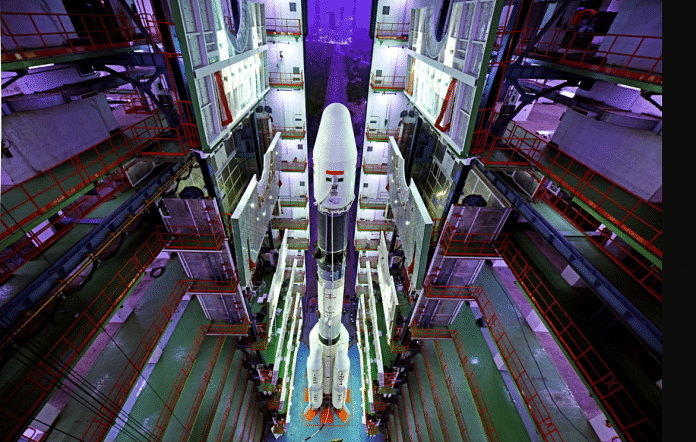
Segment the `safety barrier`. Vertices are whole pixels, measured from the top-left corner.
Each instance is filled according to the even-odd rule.
[[[426,298],[443,299],[468,300],[474,300],[477,295],[482,289],[481,287],[460,286],[440,285],[434,283],[437,276],[435,275],[429,275],[426,279],[424,285],[424,290]]]
[[[388,141],[389,137],[392,136],[398,141],[399,133],[399,129],[382,129],[370,128],[369,125],[366,128],[366,136],[369,141],[375,141],[384,142]]]
[[[291,162],[285,161],[281,161],[281,171],[286,172],[302,172],[306,171],[307,167],[307,161],[302,162],[296,161]]]
[[[308,219],[297,219],[299,220],[284,218],[273,218],[271,221],[271,225],[273,229],[303,230],[307,229],[309,221]]]
[[[455,416],[461,433],[465,440],[470,440],[464,420],[463,415],[456,392],[456,388],[454,387],[442,348],[438,341],[435,341],[434,344],[439,362],[443,373]]]
[[[493,424],[491,416],[483,397],[482,393],[475,376],[472,365],[465,351],[463,343],[457,331],[453,329],[452,338],[456,349],[464,372],[471,391],[487,437],[490,442],[499,441],[497,433]],[[440,346],[439,342],[435,341],[436,350]]]
[[[127,180],[120,169],[97,183],[93,193],[85,194],[72,203],[68,205],[58,214],[50,219],[44,226],[33,229],[3,252],[4,256],[0,257],[0,283],[2,283],[18,269],[38,255],[64,235],[73,227],[99,206],[128,185]]]
[[[378,231],[391,232],[394,227],[394,220],[357,220],[357,227],[358,231]]]
[[[307,207],[308,198],[305,196],[301,197],[279,197],[279,202],[282,207],[297,207],[302,208]]]
[[[273,133],[280,132],[282,139],[303,139],[306,133],[306,129],[304,125],[301,127],[295,127],[277,126],[273,125]]]
[[[404,90],[406,86],[406,76],[392,76],[376,75],[373,73],[371,73],[370,86],[375,90],[379,91],[386,90],[393,91]]]
[[[186,442],[189,437],[200,408],[202,401],[207,389],[210,379],[225,340],[225,337],[220,336],[217,339],[211,356],[209,360],[195,396],[192,405],[190,406],[188,415],[184,426],[181,431],[180,435],[179,442]]]
[[[409,34],[409,23],[395,23],[377,22],[375,33],[375,38],[385,40],[408,40]]]
[[[450,440],[449,433],[447,429],[447,425],[445,421],[444,414],[437,391],[437,385],[434,380],[434,378],[430,364],[426,355],[425,349],[422,345],[421,349],[423,360],[426,370],[426,374],[428,378],[431,389],[433,400],[438,418],[438,422],[440,426],[444,442],[449,442]],[[465,441],[470,441],[467,430],[461,434]]]
[[[615,76],[662,85],[662,37],[618,34],[587,33],[564,29],[551,29],[546,32],[542,38],[529,53],[528,57],[551,61],[564,65],[604,73]],[[536,28],[525,28],[522,37],[522,41],[527,42],[540,31]],[[524,51],[525,45],[521,43],[515,52],[519,55]]]
[[[133,354],[128,357],[128,363],[122,372],[117,381],[108,394],[105,404],[100,407],[99,414],[95,416],[81,440],[88,441],[101,441],[108,430],[113,424],[132,387],[142,370],[153,350],[167,327],[174,312],[186,292],[187,283],[180,280],[170,294]]]
[[[606,226],[601,223],[580,207],[572,204],[569,200],[564,199],[547,189],[543,189],[540,193],[540,198],[546,202],[580,231],[603,252],[632,277],[657,299],[662,303],[662,278],[661,271],[646,258],[635,253],[615,241],[615,234]],[[615,252],[608,250],[609,245]]]
[[[374,164],[364,163],[363,166],[363,171],[367,174],[371,174],[386,175],[388,172],[388,165],[386,164]]]
[[[2,62],[8,62],[103,50],[121,48],[147,44],[146,39],[132,20],[123,15],[105,14],[89,14],[4,12],[0,20],[2,24]],[[140,14],[139,19],[145,19],[146,15]]]
[[[509,243],[503,251],[502,256],[517,279],[527,293],[529,297],[563,346],[573,362],[583,375],[587,382],[619,427],[617,430],[629,441],[661,441],[661,436],[621,383],[617,381],[614,374],[595,349],[557,301],[552,292],[548,289],[512,243]],[[486,308],[491,308],[488,299],[478,302],[487,321],[489,316],[497,323],[497,317],[494,312],[486,312]],[[488,323],[492,332],[498,330]],[[504,347],[499,345],[502,353]]]
[[[423,440],[423,439],[420,426],[418,417],[416,413],[415,401],[413,392],[409,389],[409,397],[411,408],[411,413],[414,419],[415,424],[416,428],[416,436],[418,440]]]
[[[242,393],[240,396],[240,402],[239,402],[231,430],[230,435],[230,439],[234,441],[234,435],[236,434],[236,430],[239,422],[239,418],[241,414],[243,399],[244,401],[244,394],[247,389],[247,384],[249,380],[249,374],[248,370],[243,370],[245,373],[245,380],[239,385],[243,388]],[[231,395],[234,396],[234,394]]]
[[[301,88],[304,86],[304,81],[302,72],[297,73],[277,72],[269,72],[269,85],[272,87],[278,87]]]
[[[302,35],[301,21],[298,19],[294,19],[272,18],[266,17],[266,31],[267,35],[289,35],[298,36]]]
[[[499,320],[485,292],[481,290],[476,300],[490,331],[511,374],[529,410],[537,428],[544,441],[564,441],[555,425],[551,416],[545,406],[522,362],[515,350],[510,339]]]
[[[121,165],[138,153],[142,155],[168,155],[185,156],[189,149],[179,137],[163,136],[167,123],[159,113],[155,113],[143,120],[51,168],[23,182],[3,191],[3,211],[0,220],[0,241],[28,225],[89,185],[95,180]],[[181,147],[181,152],[163,152],[164,143],[174,139]],[[148,147],[148,152],[143,151]]]
[[[174,226],[170,225],[162,226],[157,226],[157,234],[167,250],[186,250],[190,251],[209,250],[220,250],[225,239],[224,228],[220,217],[216,217],[209,222],[209,227],[195,226]]]
[[[615,183],[546,141],[513,122],[507,126],[503,135],[494,139],[490,136],[487,144],[489,148],[485,159],[481,157],[483,164],[491,166],[525,166],[534,165],[551,179],[558,182],[564,191],[580,200],[627,234],[656,256],[662,259],[662,208],[644,200]]]
[[[192,344],[167,398],[153,430],[148,439],[148,442],[161,441],[164,434],[187,379],[206,334],[207,329],[207,325],[202,325],[198,330]]]
[[[448,222],[446,222],[440,243],[445,256],[467,256],[490,257],[498,257],[500,250],[507,239],[507,234],[483,233],[467,233],[457,232],[455,228]]]
[[[218,386],[214,397],[212,403],[209,408],[209,414],[202,434],[199,440],[208,440],[208,439],[220,400],[223,392],[236,350],[237,339],[234,339],[231,347],[228,351],[228,356],[225,362]],[[225,425],[224,420],[221,425]],[[241,369],[242,364],[239,364]],[[235,385],[233,382],[233,389]]]
[[[382,210],[386,209],[389,200],[383,199],[373,199],[360,197],[359,202],[359,207],[362,209],[369,209]]]

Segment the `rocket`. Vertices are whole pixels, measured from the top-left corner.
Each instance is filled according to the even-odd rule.
[[[318,305],[319,319],[310,332],[309,339],[310,354],[307,363],[307,376],[310,408],[317,410],[322,406],[324,395],[330,395],[331,403],[336,410],[344,409],[350,364],[348,353],[349,334],[341,321],[343,304],[349,211],[355,198],[355,180],[357,160],[357,150],[348,108],[339,103],[332,103],[323,111],[314,148],[314,193],[318,225],[318,238],[313,255],[317,262],[318,284]]]

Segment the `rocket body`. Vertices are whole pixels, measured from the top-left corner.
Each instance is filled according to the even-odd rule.
[[[338,411],[344,407],[350,363],[348,356],[348,333],[341,321],[343,303],[349,210],[355,198],[355,178],[357,163],[357,150],[348,108],[339,103],[333,103],[326,107],[322,115],[314,150],[314,194],[317,213],[318,240],[315,246],[314,257],[317,261],[319,321],[310,332],[310,356],[307,363],[307,372],[311,407],[317,409],[322,405],[324,395],[331,395],[331,403]],[[320,372],[323,376],[320,395],[317,376]]]

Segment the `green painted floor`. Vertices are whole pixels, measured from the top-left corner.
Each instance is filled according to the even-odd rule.
[[[530,441],[527,431],[494,360],[490,350],[480,330],[476,324],[474,315],[469,307],[463,306],[450,328],[457,330],[473,369],[478,384],[491,417],[495,429],[501,441],[513,441],[526,442]],[[454,348],[454,355],[447,359],[449,367],[454,379],[455,372],[459,372],[463,376],[463,369],[455,369],[459,366],[458,357]],[[446,343],[445,348],[453,348],[454,344]],[[458,385],[469,385],[454,383]]]
[[[582,328],[582,332],[613,372],[617,379],[626,389],[647,416],[652,416],[655,420],[654,424],[658,430],[661,426],[662,392],[654,383],[657,379],[661,379],[661,365],[648,355],[647,351],[627,329],[618,322],[602,333],[590,320],[603,304],[591,290],[572,288],[568,284],[524,232],[514,232],[511,238],[518,250],[525,255],[529,264],[572,320]]]
[[[208,323],[198,301],[189,302],[185,310],[165,348],[148,381],[148,385],[138,394],[138,398],[129,415],[129,421],[141,423],[147,431],[152,431],[164,406],[164,402],[170,393],[171,388],[187,354],[200,325]],[[187,413],[182,417],[175,412],[170,421],[170,426],[181,428],[186,421]],[[118,442],[126,442],[130,441],[127,435],[122,433],[114,440]]]
[[[131,314],[118,330],[113,339],[101,353],[89,373],[85,376],[86,382],[85,386],[90,390],[92,397],[97,390],[104,395],[100,401],[93,400],[85,400],[73,398],[66,406],[56,422],[56,427],[72,435],[84,435],[96,415],[94,412],[107,397],[111,399],[110,392],[124,371],[129,365],[129,358],[133,355],[152,323],[152,319],[156,317],[165,300],[175,287],[178,279],[186,277],[182,265],[177,260],[167,266],[166,277],[161,277],[154,280],[143,295]],[[73,440],[72,438],[54,431],[48,440],[58,442]],[[84,403],[90,404],[89,408],[85,407]]]
[[[491,304],[523,365],[534,385],[555,425],[565,440],[599,442],[582,410],[573,397],[563,379],[556,369],[546,352],[502,285],[493,273],[491,267],[484,265],[476,281],[484,290]]]

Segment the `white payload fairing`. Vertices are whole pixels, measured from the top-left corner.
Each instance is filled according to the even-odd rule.
[[[319,319],[309,335],[310,353],[307,363],[307,373],[309,396],[309,407],[316,410],[322,406],[324,395],[331,395],[331,403],[336,410],[344,409],[350,364],[348,353],[349,334],[341,321],[343,303],[349,210],[355,198],[355,179],[357,163],[357,151],[349,110],[341,103],[333,103],[324,108],[314,148],[314,195],[317,208],[318,238],[313,255],[317,262],[318,282],[318,303]]]

